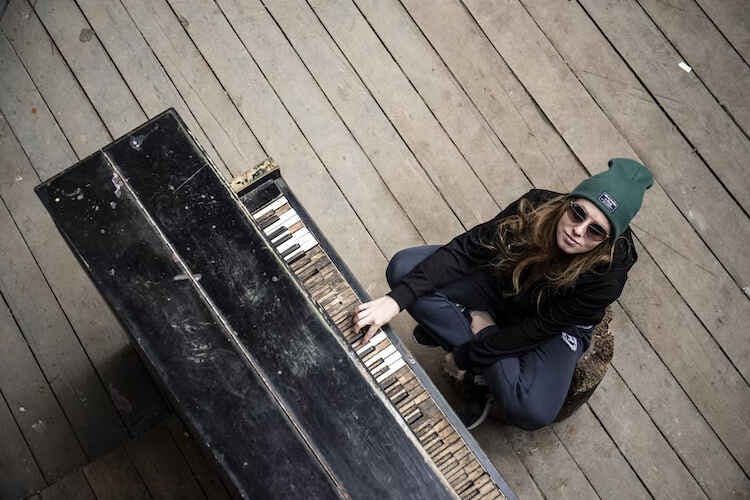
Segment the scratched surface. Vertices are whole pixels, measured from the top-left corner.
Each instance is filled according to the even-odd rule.
[[[330,496],[330,484],[320,476],[322,467],[347,494],[357,498],[450,498],[434,471],[406,433],[393,423],[393,416],[365,381],[342,345],[244,215],[239,204],[169,112],[104,149],[112,164],[102,155],[91,156],[38,190],[55,220],[97,284],[140,347],[158,377],[173,391],[177,404],[204,440],[222,442],[211,447],[231,476],[262,483],[267,490],[280,485],[268,476],[287,478],[289,488],[302,484],[308,492],[311,484],[324,496]],[[57,191],[80,189],[81,199],[66,197],[58,201]],[[167,240],[186,267],[178,265],[166,245]],[[285,472],[298,461],[304,474]],[[158,236],[146,216],[151,217],[163,235]],[[274,398],[258,384],[261,376]],[[209,312],[214,310],[223,318],[219,323]],[[268,473],[277,461],[284,467]],[[317,458],[319,465],[311,464],[311,453]],[[302,449],[301,440],[307,442],[309,450]]]
[[[330,481],[255,372],[227,338],[225,330],[202,300],[173,253],[146,218],[134,198],[110,167],[102,154],[96,153],[37,190],[60,229],[126,329],[150,368],[166,389],[188,422],[200,436],[244,496],[280,497],[301,495],[300,487],[324,498],[337,497]],[[285,450],[280,455],[270,451],[278,449]],[[287,481],[288,477],[298,477],[299,481]]]

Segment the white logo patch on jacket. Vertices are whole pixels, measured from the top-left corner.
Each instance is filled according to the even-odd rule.
[[[572,351],[576,351],[577,349],[577,338],[564,332],[561,332],[561,336],[562,338],[571,349]]]

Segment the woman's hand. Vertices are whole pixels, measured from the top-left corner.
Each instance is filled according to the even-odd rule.
[[[495,322],[488,312],[484,311],[470,311],[470,315],[472,319],[471,325],[471,329],[474,335],[478,334],[482,330],[488,326],[495,325]]]
[[[353,315],[353,321],[355,329],[357,332],[369,324],[370,326],[368,330],[358,345],[360,347],[367,343],[379,328],[389,322],[398,314],[400,310],[398,305],[394,299],[387,295],[359,305],[355,309]]]

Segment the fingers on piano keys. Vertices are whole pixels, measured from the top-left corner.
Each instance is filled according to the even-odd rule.
[[[291,270],[341,333],[407,424],[437,467],[460,498],[502,498],[503,496],[460,436],[438,408],[428,392],[384,331],[380,330],[363,346],[355,346],[363,338],[365,330],[355,331],[352,322],[352,310],[360,302],[356,294],[320,247],[317,241],[285,197],[281,196],[252,215],[273,247],[286,262]]]

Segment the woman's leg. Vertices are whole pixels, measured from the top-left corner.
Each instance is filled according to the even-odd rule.
[[[527,430],[535,430],[553,422],[564,402],[570,385],[575,367],[585,348],[582,339],[564,332],[559,333],[537,347],[520,355],[503,357],[494,364],[484,370],[484,375],[497,404],[501,406],[506,422]],[[578,330],[582,335],[590,334],[590,329]]]
[[[473,336],[470,321],[464,313],[459,304],[469,309],[492,311],[492,302],[498,300],[493,294],[494,287],[490,276],[482,272],[478,272],[455,281],[431,294],[418,298],[407,310],[413,318],[427,330],[441,346],[448,350],[471,340]],[[386,277],[389,285],[393,287],[420,262],[440,248],[440,245],[426,245],[402,250],[396,253],[391,260],[386,271]]]

